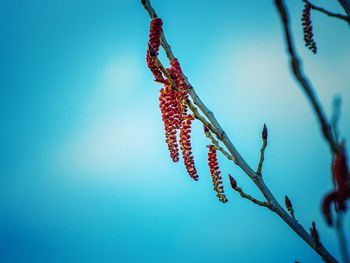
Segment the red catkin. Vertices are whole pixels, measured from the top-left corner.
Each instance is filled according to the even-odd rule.
[[[335,203],[337,209],[344,211],[346,210],[346,201],[350,196],[350,182],[349,184],[350,177],[347,165],[347,161],[346,156],[344,151],[336,154],[333,161],[332,170],[333,176],[335,183],[335,190],[325,196],[322,203],[322,210],[328,224],[332,226],[331,205],[333,203]]]
[[[173,58],[170,63],[171,64],[171,68],[169,70],[170,75],[174,81],[177,88],[178,92],[177,102],[179,106],[181,116],[184,117],[187,115],[187,105],[186,101],[188,98],[188,87],[185,80],[180,64],[176,58]]]
[[[208,163],[210,170],[211,175],[214,188],[213,188],[217,193],[218,200],[225,204],[228,201],[224,193],[224,189],[222,185],[222,177],[220,176],[220,172],[218,164],[216,150],[214,145],[211,145],[207,147],[209,148],[208,155]]]
[[[159,101],[159,105],[164,125],[166,141],[172,160],[175,162],[179,161],[179,155],[176,132],[177,134],[176,126],[177,114],[174,108],[174,96],[173,91],[169,85],[165,85],[160,91]]]
[[[194,120],[194,116],[192,115],[187,115],[182,122],[181,128],[180,131],[180,149],[181,149],[184,162],[186,169],[188,173],[193,179],[197,181],[198,180],[198,176],[194,161],[194,158],[192,152],[192,148],[190,139],[191,127],[192,121]]]
[[[301,20],[302,20],[302,22],[304,37],[305,46],[308,47],[315,55],[317,52],[317,48],[316,43],[313,36],[313,31],[311,17],[311,9],[310,5],[306,3],[304,6],[304,7]]]
[[[325,197],[322,203],[322,211],[324,216],[326,220],[329,225],[332,225],[333,222],[330,209],[331,209],[331,205],[336,199],[336,194],[335,192],[331,192]]]
[[[336,154],[334,159],[333,164],[332,170],[334,179],[336,183],[337,198],[337,202],[339,206],[339,209],[343,211],[346,209],[345,202],[346,198],[349,193],[347,193],[347,188],[346,184],[348,179],[349,181],[349,176],[346,159],[346,155],[342,152],[337,154]]]
[[[155,82],[156,81],[164,83],[165,80],[161,71],[156,64],[153,58],[157,56],[158,54],[160,43],[160,38],[162,31],[162,20],[157,17],[152,19],[150,23],[149,42],[149,46],[147,50],[146,57],[146,61],[149,68],[153,74],[155,78]]]

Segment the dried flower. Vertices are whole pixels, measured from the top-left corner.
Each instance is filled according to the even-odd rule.
[[[192,115],[187,115],[182,122],[181,128],[180,131],[180,149],[181,149],[184,162],[186,169],[188,173],[193,179],[197,181],[198,179],[197,171],[194,162],[194,157],[192,153],[192,148],[190,139],[191,127],[192,121],[194,120],[194,116]]]
[[[306,48],[307,46],[315,55],[317,52],[317,47],[313,37],[313,31],[311,19],[311,7],[307,2],[304,6],[303,12],[302,15],[302,23],[304,35],[304,40]]]
[[[214,187],[213,189],[217,192],[217,196],[219,200],[223,203],[225,203],[228,201],[224,193],[224,189],[222,185],[222,177],[220,176],[220,172],[218,164],[216,150],[214,145],[211,145],[207,147],[209,148],[208,155],[208,164],[210,169],[211,177],[212,175],[212,180]]]

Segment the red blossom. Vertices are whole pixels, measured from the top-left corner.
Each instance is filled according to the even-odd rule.
[[[222,177],[220,176],[220,172],[218,164],[216,150],[214,145],[211,145],[207,147],[209,148],[208,155],[208,164],[210,169],[211,177],[212,175],[212,180],[214,187],[213,189],[217,192],[217,196],[222,203],[226,203],[228,201],[224,193],[224,189],[222,185]]]
[[[153,74],[155,78],[155,81],[162,82],[162,84],[165,80],[161,71],[156,64],[154,59],[158,54],[158,52],[160,44],[160,38],[162,31],[162,21],[161,19],[156,17],[156,18],[152,19],[150,23],[149,42],[149,46],[147,50],[146,57],[147,64],[149,68]]]
[[[322,203],[322,210],[328,224],[332,226],[331,206],[334,202],[336,209],[342,211],[346,211],[346,201],[350,196],[350,177],[347,165],[347,160],[344,150],[342,152],[335,154],[332,167],[332,171],[335,184],[335,190],[326,195]]]
[[[173,161],[176,162],[179,160],[179,156],[177,140],[176,133],[177,133],[176,126],[177,120],[178,118],[174,109],[174,96],[173,91],[169,85],[165,85],[164,88],[160,89],[159,104],[160,109],[162,116],[162,118],[164,125],[166,140],[167,145],[170,152],[170,155]]]
[[[188,173],[193,179],[197,181],[198,180],[198,176],[196,168],[194,162],[194,158],[192,152],[192,148],[190,139],[191,127],[192,121],[194,120],[194,116],[192,115],[187,115],[182,122],[182,123],[180,131],[180,148],[182,152],[184,163]]]
[[[347,193],[347,188],[346,184],[349,179],[349,175],[347,165],[346,157],[344,153],[342,152],[343,153],[336,154],[333,164],[333,174],[335,182],[336,182],[337,200],[339,207],[339,209],[344,211],[346,208],[345,201],[349,193]]]
[[[179,93],[177,99],[178,104],[181,112],[181,117],[185,117],[187,113],[187,105],[186,101],[188,98],[188,86],[185,80],[180,64],[176,58],[173,58],[170,63],[171,64],[171,68],[169,70],[170,75],[174,81],[176,86]]]
[[[329,225],[332,225],[332,219],[331,212],[330,212],[332,201],[333,203],[336,199],[336,194],[335,192],[331,192],[325,197],[322,203],[322,210],[324,217],[325,215],[326,220]]]
[[[313,31],[311,19],[311,9],[310,5],[306,3],[304,6],[303,12],[302,15],[302,23],[304,35],[304,38],[305,46],[309,48],[314,54],[317,53],[317,48],[316,43],[313,37]]]

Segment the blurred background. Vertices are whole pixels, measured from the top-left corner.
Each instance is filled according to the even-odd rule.
[[[228,186],[227,173],[231,173],[246,192],[261,198],[255,187],[242,171],[219,155],[228,203],[223,204],[218,201],[212,187],[207,161],[207,141],[198,122],[192,128],[193,148],[200,179],[197,183],[188,176],[182,163],[173,164],[168,153],[158,106],[158,92],[161,86],[154,82],[145,62],[148,34],[149,18],[139,1],[97,0],[26,1],[14,0],[0,2],[1,40],[1,108],[0,235],[0,262],[295,262],[321,262],[321,258],[274,214],[243,199]],[[153,0],[154,7],[163,20],[166,35],[187,76],[207,105],[214,113],[238,149],[252,167],[258,164],[262,127],[265,122],[270,133],[263,170],[265,181],[282,204],[286,193],[293,202],[297,219],[308,229],[312,221],[316,221],[322,242],[339,259],[339,254],[335,232],[326,225],[320,211],[321,199],[332,186],[330,171],[331,158],[328,146],[322,139],[317,121],[305,97],[290,74],[278,15],[271,1],[201,1],[197,0],[161,1]],[[340,126],[341,135],[350,139],[350,73],[350,29],[344,22],[313,12],[312,17],[319,54],[314,55],[304,47],[301,23],[302,1],[286,1],[291,15],[293,31],[298,51],[304,60],[304,69],[310,78],[327,113],[331,117],[333,97],[339,94],[342,99]],[[338,1],[313,1],[335,12],[342,12]],[[350,239],[350,223],[346,216],[346,233]]]

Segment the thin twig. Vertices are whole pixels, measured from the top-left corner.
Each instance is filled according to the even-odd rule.
[[[192,99],[194,104],[201,110],[215,130],[217,137],[225,146],[234,159],[234,162],[243,170],[259,189],[269,204],[271,210],[275,212],[284,221],[311,247],[325,260],[328,262],[337,262],[337,260],[321,245],[316,244],[311,235],[284,210],[265,183],[261,175],[256,173],[239,153],[213,114],[202,101],[188,80],[186,76],[184,76],[188,89],[189,94]],[[169,60],[171,60],[175,57],[165,37],[164,31],[161,35],[161,44]],[[141,0],[142,3],[146,11],[147,11],[151,18],[158,17],[152,6],[149,0]]]
[[[260,159],[258,165],[257,172],[255,173],[260,174],[261,174],[262,170],[263,163],[265,158],[264,159],[265,150],[267,146],[267,128],[265,124],[264,125],[262,133],[262,143],[263,141],[262,147],[260,151]]]
[[[331,12],[321,7],[315,5],[308,0],[302,0],[306,3],[311,7],[311,9],[318,11],[327,15],[331,17],[334,17],[345,21],[350,24],[350,18],[348,16],[336,13]]]
[[[211,133],[209,129],[204,131],[207,138],[209,138],[214,146],[215,146],[216,149],[223,153],[224,156],[228,159],[234,161],[234,158],[226,151],[219,145],[219,141],[216,140]],[[206,127],[205,125],[204,127]]]
[[[347,14],[349,18],[350,16],[350,0],[338,0],[338,1],[345,11]]]
[[[250,195],[245,193],[242,188],[238,187],[236,181],[233,185],[232,182],[233,181],[231,181],[231,185],[234,190],[239,193],[241,197],[249,200],[255,204],[266,207],[270,209],[272,209],[269,203],[265,201],[262,201],[258,200]],[[231,180],[235,180],[233,178],[229,173],[230,180]]]

